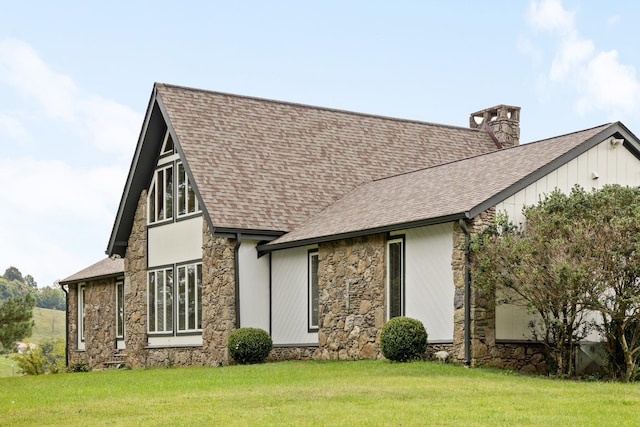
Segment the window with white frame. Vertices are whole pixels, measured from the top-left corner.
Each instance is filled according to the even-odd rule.
[[[173,169],[173,163],[156,170],[149,190],[148,199],[148,221],[150,224],[169,220],[173,218],[173,186],[174,182]]]
[[[167,335],[174,335],[201,332],[202,328],[202,263],[191,263],[153,270],[148,272],[148,330],[150,334]]]
[[[124,284],[121,280],[116,283],[116,337],[120,339],[124,338]]]
[[[177,180],[177,201],[178,199],[177,214],[178,217],[186,216],[199,211],[199,206],[194,189],[190,181],[186,170],[182,162],[177,162],[177,169],[178,173]]]
[[[167,130],[162,145],[160,154],[161,156],[173,154],[174,152],[174,145],[172,137],[169,131],[170,130]]]
[[[201,302],[202,280],[202,264],[193,264],[178,266],[178,280],[177,295],[178,307],[177,320],[178,332],[186,332],[199,331],[202,329],[201,322],[201,317],[202,307]]]
[[[150,271],[148,275],[148,329],[149,333],[163,333],[165,334],[173,332],[173,267]]]
[[[404,238],[387,241],[387,318],[392,318],[404,315]]]
[[[78,299],[78,317],[77,319],[78,323],[77,327],[78,331],[78,337],[79,347],[84,345],[85,337],[85,287],[84,282],[78,285],[77,295]]]
[[[319,308],[319,290],[318,267],[318,253],[316,249],[308,252],[308,300],[309,304],[308,311],[308,327],[309,331],[314,331],[318,330]]]

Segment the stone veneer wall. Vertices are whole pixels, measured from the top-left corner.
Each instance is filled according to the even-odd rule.
[[[116,332],[115,328],[116,310],[115,292],[116,278],[112,278],[86,282],[85,287],[85,350],[78,350],[78,283],[69,287],[69,340],[68,347],[70,364],[81,362],[87,363],[93,369],[100,369],[105,367],[104,363],[111,359],[116,348]]]
[[[89,364],[88,357],[85,351],[78,350],[78,284],[73,284],[68,286],[67,312],[68,319],[67,328],[67,351],[69,364],[79,363],[81,362]]]
[[[481,365],[535,372],[543,372],[547,366],[543,346],[538,343],[504,343],[496,342],[495,294],[487,294],[474,288],[472,280],[471,285],[471,320],[470,324],[471,340],[471,366]],[[465,266],[465,235],[458,223],[454,223],[454,248],[452,258],[452,266],[455,290],[454,297],[454,332],[453,357],[462,363],[464,359],[464,288]],[[493,222],[495,217],[495,208],[491,208],[466,223],[467,227],[472,234],[480,231]]]
[[[319,265],[318,269],[319,281],[319,352],[315,358],[328,359],[373,359],[382,358],[379,347],[379,335],[385,319],[385,234],[377,234],[369,236],[320,244],[318,254]]]
[[[206,356],[206,364],[211,365],[227,364],[229,360],[227,346],[229,333],[236,328],[235,291],[235,260],[234,262],[236,240],[219,237],[215,237],[211,234],[205,221],[203,221],[203,278],[202,303],[203,351]]]
[[[226,346],[228,334],[235,326],[235,288],[234,257],[235,239],[213,237],[203,219],[203,248],[202,331],[203,346],[148,347],[147,330],[147,250],[146,191],[143,191],[139,200],[125,258],[125,304],[126,344],[127,362],[131,367],[217,365],[229,363]]]

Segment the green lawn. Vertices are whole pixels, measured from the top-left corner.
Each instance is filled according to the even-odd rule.
[[[119,426],[232,425],[404,426],[441,425],[471,426],[490,425],[541,425],[546,426],[609,425],[616,426],[637,425],[640,414],[640,385],[598,382],[589,383],[531,377],[493,370],[468,369],[458,366],[428,362],[396,364],[385,361],[362,361],[358,362],[285,362],[246,366],[121,370],[0,379],[0,425],[115,425]]]

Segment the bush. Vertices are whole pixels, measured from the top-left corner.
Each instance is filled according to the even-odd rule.
[[[67,370],[67,371],[71,373],[76,372],[89,372],[91,369],[89,365],[85,362],[77,362],[70,364]]]
[[[396,317],[389,320],[382,328],[380,339],[382,354],[391,361],[404,362],[419,358],[424,354],[427,344],[427,333],[422,323],[418,320],[406,317]]]
[[[46,373],[59,373],[64,365],[65,353],[65,345],[63,340],[58,338],[54,340],[43,340],[39,346],[33,346],[21,354],[15,354],[13,357],[24,374],[31,375],[38,375]]]
[[[273,346],[272,339],[266,331],[256,328],[241,328],[233,331],[229,334],[228,345],[229,355],[237,362],[241,364],[250,364],[263,362],[270,352]]]

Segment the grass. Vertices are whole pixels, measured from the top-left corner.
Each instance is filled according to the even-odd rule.
[[[482,426],[487,425],[540,425],[551,426],[584,425],[636,425],[640,408],[640,390],[638,385],[600,382],[578,382],[540,378],[487,369],[468,369],[458,366],[429,362],[398,364],[382,361],[361,361],[357,362],[284,362],[247,366],[203,367],[164,369],[117,370],[1,379],[0,402],[1,423],[8,425],[115,425],[119,426],[228,425],[318,425],[381,426],[446,425]]]
[[[51,340],[58,338],[65,339],[65,324],[66,320],[64,311],[40,308],[36,307],[33,311],[33,317],[35,324],[33,328],[31,337],[27,338],[26,341],[33,343],[38,344],[44,340]]]

